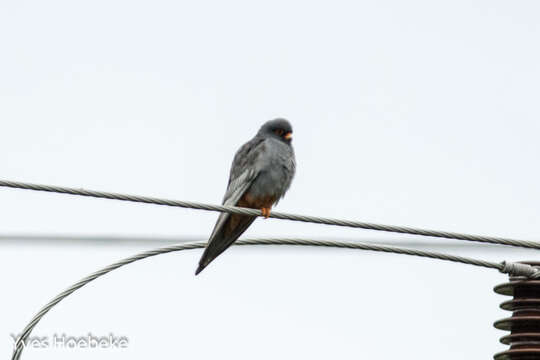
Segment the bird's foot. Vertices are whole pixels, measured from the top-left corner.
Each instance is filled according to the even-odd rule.
[[[261,208],[262,216],[266,217],[264,218],[269,218],[269,216],[270,218],[271,208],[263,208],[265,207]]]

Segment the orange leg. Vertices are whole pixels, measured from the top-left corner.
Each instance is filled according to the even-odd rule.
[[[262,214],[265,218],[269,218],[271,212],[271,208],[270,207],[266,208],[264,207],[262,208],[261,209]]]

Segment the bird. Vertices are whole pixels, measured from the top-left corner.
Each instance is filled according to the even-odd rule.
[[[264,123],[252,139],[239,148],[234,157],[231,167],[227,188],[222,203],[224,205],[260,209],[262,214],[267,219],[270,215],[272,206],[276,204],[285,194],[290,186],[296,171],[296,163],[292,141],[292,126],[286,119],[277,118]],[[195,273],[196,276],[217,257],[236,241],[254,221],[257,217],[237,214],[231,214],[223,212],[219,216],[208,241]]]

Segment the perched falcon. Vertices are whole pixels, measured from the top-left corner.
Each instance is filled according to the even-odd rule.
[[[290,185],[295,173],[295,158],[292,144],[292,126],[287,120],[278,118],[267,122],[262,126],[254,138],[245,144],[237,151],[231,167],[228,185],[223,201],[223,205],[260,209],[266,218],[270,215],[271,207],[283,197]],[[217,221],[195,273],[197,275],[212,261],[230,246],[252,223],[256,217],[235,214],[221,213]]]

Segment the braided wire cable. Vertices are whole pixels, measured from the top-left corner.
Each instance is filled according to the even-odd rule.
[[[297,239],[276,239],[254,239],[237,241],[234,245],[283,245],[316,246],[353,249],[366,250],[423,257],[471,265],[498,270],[502,272],[517,276],[527,276],[533,278],[540,278],[540,271],[528,265],[508,262],[497,263],[465,257],[434,252],[388,246],[365,243],[336,241]],[[192,249],[203,248],[207,242],[191,242],[165,247],[143,252],[119,261],[93,273],[82,279],[59,294],[43,307],[31,320],[23,330],[16,342],[12,356],[12,360],[19,360],[24,349],[24,345],[34,328],[39,322],[54,306],[77,290],[94,280],[110,272],[123,266],[149,257],[172,252]]]
[[[273,211],[270,215],[271,218],[330,225],[406,234],[470,241],[503,245],[534,249],[540,249],[540,243],[531,241],[513,239],[497,237],[475,235],[399,226],[387,225],[364,222],[303,215],[291,214]],[[91,197],[160,205],[195,209],[222,212],[253,216],[262,216],[261,210],[229,206],[207,204],[195,202],[172,200],[141,196],[123,194],[55,186],[19,182],[4,180],[0,180],[0,186],[14,188],[59,193]]]

